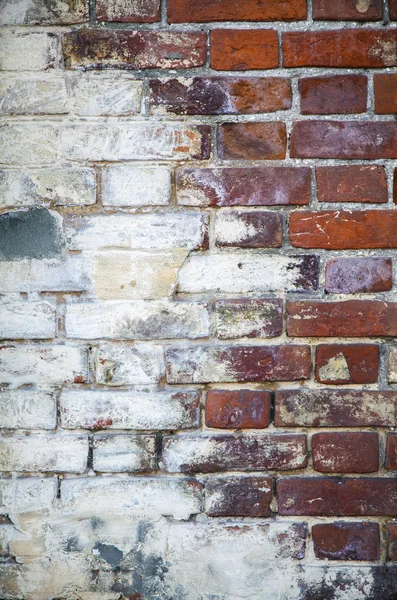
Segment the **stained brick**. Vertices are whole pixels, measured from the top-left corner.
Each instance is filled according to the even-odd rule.
[[[386,456],[385,465],[386,469],[391,470],[397,470],[397,435],[392,433],[388,433],[387,437],[386,450]]]
[[[88,21],[89,15],[89,4],[88,0],[67,0],[60,2],[43,2],[43,0],[29,0],[29,2],[5,2],[0,7],[0,25],[29,25],[38,24],[42,25],[47,24],[62,25],[79,23]]]
[[[226,478],[209,479],[206,483],[205,487],[206,507],[206,513],[212,517],[230,516],[235,517],[266,517],[270,516],[270,505],[272,498],[272,479],[259,477],[230,477]]]
[[[337,433],[317,433],[312,438],[312,447],[313,465],[315,470],[325,473],[369,473],[378,471],[379,459],[379,442],[377,433],[363,432],[339,432]]]
[[[347,293],[379,292],[392,290],[392,259],[386,258],[364,257],[366,258],[340,258],[327,261],[326,266],[325,288],[327,292],[340,294]]]
[[[391,20],[396,21],[397,19],[397,0],[389,0],[389,13]]]
[[[146,0],[143,2],[130,2],[126,0],[99,0],[96,4],[96,15],[99,21],[112,22],[127,22],[148,23],[160,21],[160,0]]]
[[[136,472],[134,473],[153,471],[156,467],[156,456],[155,449],[156,439],[154,435],[96,435],[93,439],[93,470],[103,472]]]
[[[342,202],[385,203],[388,199],[387,177],[384,167],[377,165],[347,165],[349,166],[326,167],[316,167],[317,198],[321,202]]]
[[[220,300],[215,303],[216,332],[217,336],[222,339],[231,339],[241,337],[249,337],[260,338],[275,337],[281,335],[283,326],[283,304],[281,300],[277,299],[244,299],[240,300]]]
[[[393,346],[389,348],[388,354],[387,371],[388,379],[389,383],[397,383],[397,346]]]
[[[356,523],[338,522],[336,523],[327,523],[314,525],[312,528],[312,534],[315,556],[320,559],[337,560],[369,561],[378,560],[380,553],[380,538],[379,525],[376,523],[366,523],[368,522]]]
[[[313,18],[316,20],[335,20],[340,21],[344,20],[365,21],[376,21],[382,19],[383,13],[383,5],[382,0],[371,0],[362,2],[353,0],[334,0],[331,2],[328,0],[314,0],[313,5]]]
[[[226,123],[219,126],[218,133],[218,152],[220,157],[226,159],[267,160],[285,159],[287,141],[285,124],[280,122],[266,122],[264,123]]]
[[[397,523],[388,523],[388,559],[392,561],[397,561]]]
[[[168,7],[168,20],[172,23],[195,22],[228,21],[255,21],[300,20],[306,18],[306,0],[288,0],[281,2],[277,0],[268,0],[265,4],[259,3],[255,0],[245,0],[243,3],[238,0],[216,0],[209,3],[204,0],[169,0]]]
[[[249,390],[245,389],[237,390],[213,390],[208,391],[206,398],[205,411],[205,422],[207,427],[223,429],[259,429],[268,427],[270,415],[271,397],[270,392],[259,390]]]
[[[375,112],[379,114],[393,114],[397,113],[397,74],[376,74],[374,78],[375,108]]]
[[[219,247],[231,247],[235,246],[245,248],[269,248],[280,247],[282,244],[282,221],[280,213],[257,211],[246,211],[230,210],[217,212],[215,219],[214,230],[215,244]]]
[[[216,29],[211,31],[210,42],[210,63],[212,68],[216,70],[241,70],[269,69],[278,67],[279,61],[278,36],[276,31],[267,29],[257,30],[251,30]]]
[[[360,75],[345,75],[341,76],[335,76],[308,78],[300,78],[301,105],[301,114],[349,114],[366,112],[367,104],[367,77]]]
[[[316,347],[316,378],[320,383],[331,384],[353,384],[374,383],[378,380],[379,362],[379,346],[375,345],[353,344],[322,344]]]

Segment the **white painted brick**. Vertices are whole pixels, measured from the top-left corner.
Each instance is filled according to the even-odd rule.
[[[165,214],[107,215],[97,215],[85,217],[71,217],[66,224],[66,234],[69,248],[73,250],[86,250],[106,248],[122,248],[157,251],[164,249],[176,249],[185,248],[190,250],[201,247],[204,242],[207,229],[207,216],[199,213],[174,213]]]
[[[90,280],[88,274],[90,273],[91,263],[87,258],[77,255],[71,255],[64,260],[54,259],[26,259],[15,261],[0,261],[0,290],[2,293],[23,292],[42,292],[46,291],[50,292],[65,291],[84,291],[90,288]]]
[[[4,75],[0,77],[0,114],[10,115],[39,114],[60,114],[67,113],[67,99],[65,83],[63,79],[50,79],[46,76],[22,77],[12,77]]]
[[[66,510],[77,514],[82,517],[98,514],[116,514],[127,517],[135,516],[140,518],[149,517],[171,516],[177,519],[187,519],[191,516],[200,512],[202,505],[202,497],[201,486],[193,480],[169,478],[144,478],[134,477],[126,479],[111,477],[66,479],[61,482],[61,499]]]
[[[164,430],[181,429],[195,427],[199,424],[199,392],[182,389],[175,392],[159,390],[154,387],[124,391],[90,390],[63,390],[60,398],[62,427],[69,429],[78,428],[100,428],[146,430]]]
[[[98,74],[87,74],[78,74],[68,79],[69,93],[70,95],[69,104],[71,111],[78,115],[87,116],[105,116],[120,115],[139,114],[141,106],[142,92],[143,82],[134,79],[116,74],[107,75],[102,73]]]
[[[80,382],[88,379],[88,363],[87,352],[84,347],[62,346],[17,345],[0,347],[0,383],[8,384],[12,387],[17,387],[26,384],[35,384],[48,386],[74,382],[76,377]]]
[[[57,479],[53,477],[44,478],[40,477],[19,477],[21,478],[4,479],[0,479],[0,513],[11,514],[42,511],[43,510],[50,509],[56,497],[57,489]]]
[[[33,434],[29,436],[0,437],[0,471],[30,472],[34,471],[41,472],[62,472],[83,473],[86,469],[88,453],[88,437],[84,435],[60,434]]]
[[[181,160],[201,155],[202,135],[196,126],[156,123],[137,123],[125,122],[123,123],[78,124],[66,125],[61,131],[61,144],[64,157],[74,160],[107,161],[112,161],[140,159],[168,159]]]
[[[111,301],[107,302],[87,303],[71,303],[66,306],[65,328],[67,337],[87,339],[155,339],[178,338],[200,338],[209,336],[209,321],[208,306],[201,302],[178,302],[156,301],[149,302],[137,301],[126,302],[118,301]]]
[[[0,25],[46,24],[66,24],[79,23],[88,20],[88,2],[85,0],[67,0],[52,2],[46,2],[42,0],[6,0],[0,7]]]
[[[55,35],[51,33],[39,32],[16,32],[12,30],[2,30],[0,33],[0,70],[7,71],[39,71],[54,67],[57,55],[57,51],[58,43]]]
[[[56,311],[54,306],[48,302],[25,302],[12,301],[5,303],[0,303],[0,339],[46,339],[55,337],[56,331]]]
[[[305,275],[305,263],[311,256],[292,257],[249,251],[241,251],[237,253],[211,253],[207,254],[201,253],[190,255],[180,270],[178,277],[178,291],[188,293],[207,293],[211,292],[230,293],[264,292],[309,289],[314,287],[304,283]]]
[[[43,429],[54,429],[56,426],[56,399],[54,393],[44,391],[20,389],[21,390],[4,390],[0,392],[0,413],[1,415],[0,428]]]
[[[96,178],[94,169],[65,166],[61,168],[50,168],[26,171],[8,170],[0,170],[0,208],[17,207],[26,207],[38,204],[54,203],[56,205],[90,205],[96,203]]]
[[[54,128],[51,126],[42,124],[38,125],[33,125],[22,123],[16,124],[5,124],[0,127],[0,163],[8,165],[47,165],[53,163],[56,158],[56,136]]]
[[[102,168],[102,204],[106,206],[159,206],[170,204],[171,187],[171,171],[168,167],[156,166],[140,166],[127,165],[123,166],[113,166]]]
[[[93,467],[95,471],[104,472],[138,472],[153,471],[156,467],[156,440],[155,436],[108,435],[94,437],[93,452]]]
[[[122,344],[104,344],[93,350],[92,357],[95,374],[96,382],[110,386],[130,385],[139,384],[152,384],[157,383],[164,374],[165,370],[164,359],[164,353],[162,347],[151,344],[139,343],[134,345]]]

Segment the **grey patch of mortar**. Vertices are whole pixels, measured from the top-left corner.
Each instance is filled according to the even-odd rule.
[[[59,257],[62,252],[62,243],[60,229],[60,218],[57,214],[46,209],[37,208],[33,208],[27,211],[18,211],[5,213],[0,216],[0,259],[12,261],[26,258],[33,259],[42,259]]]

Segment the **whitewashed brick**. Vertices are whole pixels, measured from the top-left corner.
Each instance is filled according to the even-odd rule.
[[[90,390],[63,390],[60,397],[61,411],[61,423],[63,428],[70,429],[81,427],[93,429],[100,428],[146,430],[169,430],[196,427],[199,423],[199,393],[182,389],[176,392],[159,390],[154,387],[124,391]]]
[[[270,255],[266,253],[249,251],[241,251],[235,254],[229,253],[194,254],[188,257],[179,272],[178,279],[178,291],[188,293],[236,293],[282,291],[290,291],[308,289],[316,289],[318,268],[314,257],[307,255],[296,257],[276,255]]]
[[[88,437],[84,435],[60,434],[33,434],[29,436],[0,437],[0,471],[30,472],[34,471],[41,472],[63,472],[82,473],[86,471],[88,452]]]
[[[202,494],[200,484],[187,479],[138,477],[124,479],[112,477],[97,477],[95,478],[88,478],[66,479],[61,482],[61,497],[65,510],[76,513],[80,516],[100,514],[106,515],[110,513],[128,517],[135,516],[140,518],[149,517],[171,516],[177,519],[187,519],[192,515],[199,513],[202,508]]]
[[[143,435],[138,436],[124,435],[108,435],[104,436],[95,436],[93,446],[93,467],[95,471],[104,472],[142,472],[151,471],[156,468],[156,440],[155,436]]]
[[[95,171],[89,168],[69,167],[65,166],[61,168],[50,168],[26,171],[10,170],[0,170],[0,208],[24,206],[28,207],[36,204],[53,203],[57,205],[90,205],[96,203],[96,180]]]
[[[150,384],[157,383],[164,374],[165,370],[164,361],[164,353],[162,347],[149,344],[138,344],[133,345],[121,344],[104,344],[93,350],[92,357],[95,374],[96,382],[110,386],[130,385],[139,384]]]
[[[137,123],[125,122],[123,123],[80,124],[66,125],[61,131],[61,140],[62,150],[65,157],[73,160],[112,161],[140,159],[168,159],[181,160],[193,157],[200,157],[202,152],[202,133],[196,126],[156,123]]]
[[[191,250],[203,245],[207,230],[207,216],[199,213],[174,213],[165,214],[107,215],[99,215],[84,217],[73,217],[68,220],[66,226],[66,234],[69,248],[73,250],[86,250],[106,248],[122,248],[159,251],[163,249],[176,249],[185,248]]]
[[[46,339],[55,337],[56,331],[56,311],[54,306],[48,302],[10,302],[4,303],[0,303],[0,339]]]
[[[65,383],[72,383],[77,379],[79,383],[88,379],[88,363],[87,352],[84,347],[62,346],[18,345],[0,347],[0,383],[7,384],[12,387],[16,387],[26,384],[36,384],[45,386],[58,385]]]
[[[120,301],[111,301],[107,302],[87,303],[71,303],[66,306],[65,327],[67,337],[87,339],[138,339],[195,338],[207,337],[209,333],[209,321],[208,306],[201,302],[178,302],[156,301],[149,302],[137,301],[126,302]]]
[[[0,413],[1,415],[0,428],[11,429],[17,428],[26,429],[54,429],[56,426],[56,399],[54,393],[44,391],[20,389],[21,390],[6,390],[0,391]]]
[[[0,25],[46,24],[70,24],[83,22],[88,20],[88,4],[87,0],[66,0],[51,2],[40,0],[6,0],[0,6]]]
[[[55,66],[58,43],[55,35],[51,33],[41,32],[16,32],[12,30],[2,30],[0,33],[0,70],[7,71],[41,71]]]
[[[56,497],[57,489],[57,479],[54,477],[41,478],[43,477],[20,477],[22,478],[0,479],[0,513],[11,514],[42,511],[51,508]]]
[[[0,77],[0,114],[14,115],[35,114],[62,114],[67,112],[67,102],[66,87],[63,79],[50,79],[46,76],[22,77],[17,78],[4,75]]]
[[[69,104],[71,111],[78,115],[87,116],[105,116],[120,115],[139,114],[141,106],[142,92],[143,82],[115,74],[109,75],[101,74],[84,74],[73,76],[68,79],[69,91]]]
[[[102,168],[102,205],[107,206],[159,206],[170,204],[171,189],[171,171],[168,167],[154,166],[141,166],[126,165],[122,166],[113,166]]]
[[[38,125],[33,125],[22,123],[13,125],[9,124],[5,124],[0,127],[0,163],[10,165],[47,165],[53,163],[56,158],[56,136],[54,128],[51,126],[42,124]]]

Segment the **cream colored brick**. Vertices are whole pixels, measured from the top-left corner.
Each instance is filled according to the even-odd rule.
[[[0,339],[46,339],[55,337],[56,331],[56,307],[48,302],[26,302],[10,301],[6,303],[0,303]]]
[[[0,33],[0,70],[7,71],[41,71],[55,66],[57,55],[58,42],[56,36],[52,33],[43,32],[19,31],[4,29]]]
[[[78,75],[68,78],[69,96],[69,104],[71,111],[78,115],[87,116],[105,116],[120,115],[139,114],[141,106],[142,92],[143,83],[130,77],[122,76],[118,74],[105,74],[101,73],[97,74],[84,74]]]
[[[57,479],[54,477],[22,477],[10,479],[0,479],[0,513],[12,514],[34,512],[50,509],[56,497],[57,489]]]
[[[0,78],[0,114],[9,115],[62,114],[67,113],[67,101],[66,88],[64,80],[59,78],[55,79],[51,79],[44,75],[31,77],[23,76],[13,77],[2,75]]]
[[[70,24],[83,22],[88,20],[88,4],[87,0],[58,0],[49,2],[44,0],[5,0],[0,7],[0,25],[46,24]]]
[[[11,429],[17,428],[24,429],[55,429],[56,425],[56,397],[54,393],[43,390],[30,390],[20,389],[18,390],[6,390],[0,391],[0,413],[1,415],[0,428]]]
[[[21,122],[16,124],[3,124],[0,128],[0,164],[9,165],[48,165],[52,163],[56,160],[57,153],[56,146],[56,134],[54,128],[48,125],[42,124],[33,125]]]
[[[171,171],[168,167],[156,166],[137,166],[132,165],[116,166],[106,167],[102,169],[102,204],[106,206],[159,206],[170,204],[171,189]]]

